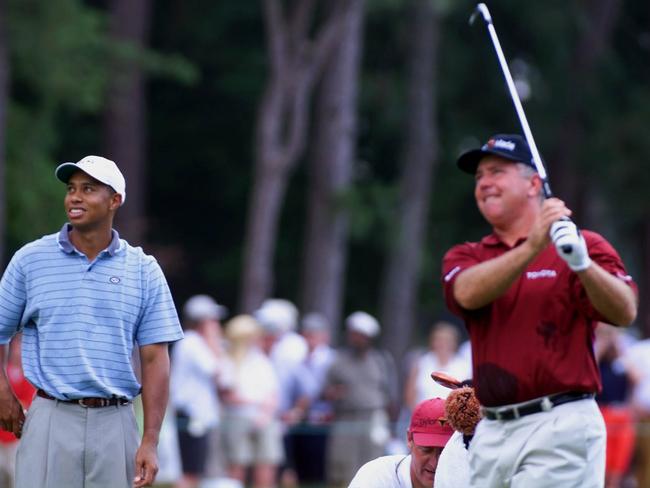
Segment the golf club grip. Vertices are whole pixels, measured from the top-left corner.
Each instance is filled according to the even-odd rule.
[[[569,244],[566,244],[560,247],[565,254],[571,254],[573,251],[573,246]],[[562,221],[566,221],[571,222],[571,219],[567,216],[565,216],[558,220]]]

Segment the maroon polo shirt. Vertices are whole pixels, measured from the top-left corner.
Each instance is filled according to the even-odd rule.
[[[475,243],[466,243],[454,246],[446,254],[443,261],[442,279],[445,298],[448,308],[464,320],[471,339],[474,385],[478,399],[485,406],[498,406],[521,402],[542,396],[567,391],[598,392],[601,388],[599,373],[593,352],[594,329],[597,322],[604,319],[592,306],[578,277],[557,254],[552,243],[530,263],[522,274],[503,295],[488,305],[478,310],[467,310],[461,307],[453,297],[453,284],[458,275],[464,270],[476,264],[502,255],[511,248],[500,240],[495,233]],[[583,231],[591,259],[636,290],[636,286],[626,271],[619,255],[603,237],[593,232]]]

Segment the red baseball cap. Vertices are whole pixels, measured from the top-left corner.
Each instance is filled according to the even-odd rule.
[[[444,447],[454,431],[447,421],[445,414],[445,401],[440,398],[434,398],[423,401],[416,406],[412,414],[410,424],[408,431],[411,433],[414,443],[419,446],[434,447]]]

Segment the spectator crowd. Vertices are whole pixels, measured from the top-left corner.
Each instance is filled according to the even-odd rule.
[[[359,310],[346,317],[341,347],[332,345],[332,326],[324,316],[316,313],[301,314],[288,299],[268,299],[252,315],[236,315],[226,320],[229,311],[208,295],[195,295],[184,304],[181,314],[185,338],[172,346],[171,359],[170,402],[160,441],[161,470],[157,481],[181,488],[203,487],[234,488],[253,486],[257,488],[314,486],[347,487],[360,468],[376,458],[401,459],[414,449],[410,435],[414,409],[433,398],[445,399],[451,390],[431,379],[432,371],[441,371],[464,381],[472,378],[470,343],[462,341],[463,331],[457,325],[441,320],[430,327],[427,347],[413,349],[403,358],[394,358],[376,344],[382,329],[376,318]],[[630,332],[600,323],[593,348],[601,371],[603,390],[597,399],[607,425],[607,488],[650,487],[650,339],[638,340]],[[20,335],[11,345],[8,369],[12,385],[27,408],[33,391],[22,375],[20,365]],[[17,438],[0,432],[0,486],[12,486],[12,464]]]
[[[226,320],[227,310],[210,296],[198,295],[189,299],[182,308],[182,319],[186,339],[173,346],[171,357],[170,414],[163,430],[164,445],[159,480],[173,481],[178,488],[205,486],[208,479],[215,486],[295,487],[308,486],[347,487],[361,465],[387,453],[407,453],[406,433],[412,410],[421,401],[434,397],[445,398],[449,390],[434,383],[429,376],[434,369],[464,379],[472,376],[469,355],[459,353],[461,332],[454,324],[439,322],[430,329],[428,348],[412,351],[407,362],[398,362],[376,343],[382,328],[374,317],[363,311],[355,311],[345,318],[341,347],[332,345],[332,324],[322,315],[315,313],[300,314],[294,304],[285,299],[268,299],[252,314],[234,316]],[[406,364],[407,370],[401,375],[396,364]]]

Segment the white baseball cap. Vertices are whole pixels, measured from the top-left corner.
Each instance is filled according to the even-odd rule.
[[[183,314],[185,319],[190,321],[213,320],[222,320],[227,315],[227,308],[217,303],[213,298],[208,295],[200,294],[202,295],[195,295],[188,299],[183,308]]]
[[[357,332],[372,338],[378,335],[380,331],[380,326],[377,320],[368,313],[362,311],[358,311],[349,315],[346,319],[345,323],[348,330]]]
[[[317,312],[312,312],[304,315],[301,321],[301,327],[303,332],[318,332],[323,331],[328,333],[331,328],[330,323],[324,315]]]
[[[55,171],[56,177],[62,182],[67,183],[73,173],[79,169],[95,179],[111,187],[114,191],[122,196],[122,204],[124,204],[126,197],[125,187],[126,185],[124,176],[114,162],[103,157],[91,155],[85,157],[76,163],[68,162],[62,164],[57,167]]]
[[[267,299],[262,304],[259,309],[254,312],[254,317],[267,332],[279,334],[297,329],[298,315],[298,310],[294,304],[288,300],[284,299]]]

